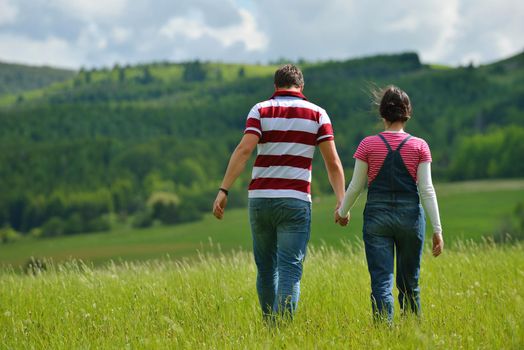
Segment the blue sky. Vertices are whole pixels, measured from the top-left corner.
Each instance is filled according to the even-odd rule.
[[[472,63],[481,64],[504,58],[524,50],[524,0],[398,0],[394,2],[375,0],[289,0],[285,1],[217,0],[0,0],[0,60],[40,65],[44,64],[71,68],[109,66],[115,63],[123,64],[165,60],[180,61],[196,59],[230,62],[264,63],[281,58],[312,60],[344,59],[382,53],[395,53],[409,50],[419,52],[423,61],[453,65]]]

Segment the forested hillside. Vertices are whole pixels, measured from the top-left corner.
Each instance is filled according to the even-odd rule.
[[[41,236],[48,236],[109,229],[115,219],[138,226],[149,226],[155,219],[168,224],[197,219],[210,208],[231,151],[241,137],[246,115],[253,104],[271,95],[274,66],[203,63],[196,61],[180,64],[162,63],[97,70],[82,70],[71,79],[58,85],[0,99],[0,191],[0,222],[5,227],[3,237],[15,235],[14,231]],[[306,82],[305,93],[311,101],[325,107],[332,119],[338,147],[345,167],[349,170],[353,167],[352,154],[362,137],[380,129],[380,122],[371,104],[370,89],[392,83],[406,89],[412,100],[415,112],[407,130],[426,139],[433,151],[435,177],[438,181],[481,178],[523,177],[524,171],[524,54],[486,66],[449,68],[426,65],[413,52],[399,55],[379,56],[338,62],[302,63]],[[314,196],[329,190],[328,182],[317,155],[313,186]],[[231,205],[242,205],[246,199],[245,189],[249,176],[247,170],[230,195]]]
[[[75,72],[71,70],[60,69],[48,67],[39,67],[27,66],[16,64],[0,63],[0,95],[11,94],[16,94],[25,91],[45,87],[55,82],[63,81],[72,78],[75,74]]]

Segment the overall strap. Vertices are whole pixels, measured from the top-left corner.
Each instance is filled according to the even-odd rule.
[[[382,140],[385,144],[389,152],[392,152],[393,151],[391,147],[383,135],[379,133],[380,134],[377,134]]]
[[[410,135],[406,137],[399,145],[396,150],[396,151],[400,151],[400,150],[404,145],[412,136],[413,135]]]

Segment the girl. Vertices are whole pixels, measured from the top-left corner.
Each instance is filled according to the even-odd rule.
[[[349,219],[349,212],[368,180],[368,194],[364,214],[363,236],[368,267],[371,279],[371,296],[374,319],[386,317],[390,323],[393,319],[393,279],[395,250],[397,270],[396,283],[399,292],[399,301],[401,310],[420,314],[420,291],[418,283],[425,230],[424,210],[420,204],[421,199],[431,221],[433,229],[433,256],[439,256],[444,246],[436,196],[431,178],[431,156],[429,147],[423,139],[407,134],[404,130],[405,124],[411,118],[412,108],[408,95],[398,87],[388,86],[379,95],[379,111],[385,127],[385,131],[365,138],[358,147],[354,155],[356,161],[353,176],[342,203],[335,215],[335,220],[342,225]]]

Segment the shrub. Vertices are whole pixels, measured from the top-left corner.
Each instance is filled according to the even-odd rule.
[[[46,222],[42,227],[42,237],[53,237],[63,235],[65,231],[65,224],[63,220],[61,218],[57,217],[53,217],[46,221]]]
[[[87,230],[85,229],[84,223],[80,214],[78,213],[74,213],[65,221],[64,226],[64,233],[67,234],[73,234],[80,233]]]
[[[19,233],[10,227],[5,227],[1,229],[0,230],[0,243],[4,243],[2,244],[14,242],[20,239],[21,237],[20,233]]]
[[[136,213],[133,218],[132,222],[132,226],[136,228],[146,228],[152,226],[153,222],[153,219],[152,214],[150,210],[144,210]]]
[[[86,232],[99,232],[108,231],[111,229],[111,225],[108,217],[106,216],[101,216],[97,218],[95,218],[87,222],[86,228]]]
[[[499,226],[496,230],[493,236],[493,241],[496,243],[510,243],[516,241],[524,241],[524,202],[519,202],[516,206],[513,212],[513,215],[504,217],[500,222]]]
[[[157,219],[166,224],[172,224],[178,222],[178,210],[180,203],[180,199],[176,194],[168,192],[155,192],[149,197],[147,204],[151,208],[152,212],[152,218]]]

